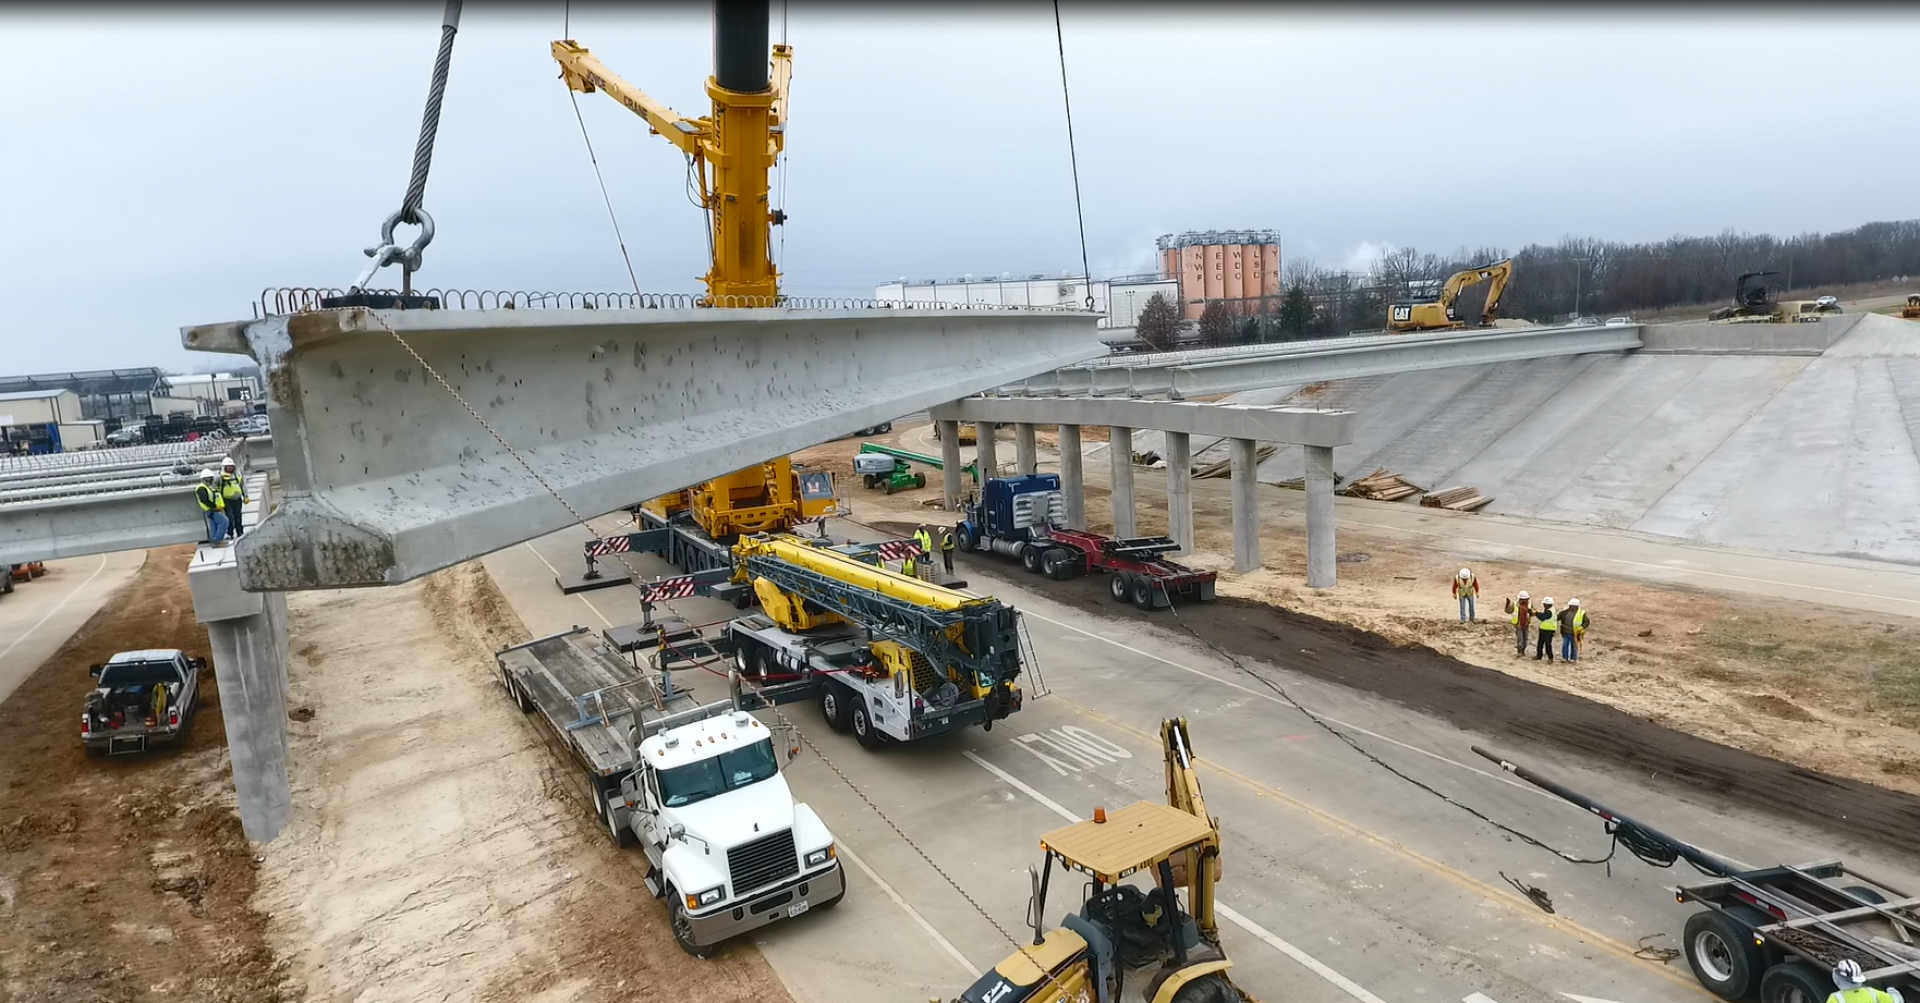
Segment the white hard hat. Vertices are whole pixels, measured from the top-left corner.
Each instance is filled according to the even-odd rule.
[[[1851,958],[1846,958],[1835,964],[1831,972],[1833,980],[1840,989],[1850,989],[1862,986],[1865,981],[1864,973],[1857,961]]]
[[[1542,601],[1544,605],[1554,605],[1554,599],[1549,596],[1548,597],[1544,597]]]
[[[1582,602],[1577,598],[1571,598],[1568,602],[1568,606],[1579,606]]]
[[[1472,577],[1470,569],[1465,568],[1461,568],[1458,574],[1458,577],[1464,580]]]
[[[236,466],[231,456],[223,456],[221,462],[221,467]]]
[[[202,468],[199,472],[199,478],[203,480],[209,480],[214,479],[215,473],[211,468]]]
[[[1521,590],[1518,594],[1517,598],[1524,600],[1530,599],[1530,595],[1527,591]]]

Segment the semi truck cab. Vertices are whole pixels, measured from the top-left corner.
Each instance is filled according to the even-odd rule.
[[[639,839],[650,865],[648,888],[666,900],[675,937],[688,953],[703,957],[722,941],[816,908],[830,908],[844,896],[845,884],[831,832],[807,804],[796,802],[779,768],[772,732],[749,712],[728,710],[647,736],[637,744],[637,768],[620,783],[625,822]]]

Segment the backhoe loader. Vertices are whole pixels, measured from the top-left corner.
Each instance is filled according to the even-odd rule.
[[[1051,832],[1040,841],[1045,856],[1041,869],[1028,868],[1032,887],[1027,917],[1034,939],[987,972],[961,994],[956,1003],[1118,1003],[1123,999],[1154,1003],[1254,1003],[1227,975],[1232,965],[1220,945],[1215,916],[1215,886],[1220,876],[1218,825],[1205,809],[1184,717],[1162,722],[1168,804],[1143,801],[1111,812],[1096,808],[1093,819]],[[1066,914],[1059,927],[1046,932],[1043,917],[1054,863],[1067,873],[1077,872],[1090,878],[1080,910]],[[1148,875],[1147,889],[1126,881],[1133,875]]]

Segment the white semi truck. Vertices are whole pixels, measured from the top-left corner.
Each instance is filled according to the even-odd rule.
[[[706,958],[725,940],[841,901],[846,886],[831,832],[808,805],[796,802],[783,776],[774,732],[744,708],[738,696],[703,703],[680,680],[702,664],[725,665],[727,660],[681,623],[660,623],[647,656],[626,658],[583,626],[497,651],[501,681],[519,707],[540,725],[549,742],[577,766],[581,789],[616,846],[639,844],[648,861],[647,887],[664,904],[675,939],[687,953]]]

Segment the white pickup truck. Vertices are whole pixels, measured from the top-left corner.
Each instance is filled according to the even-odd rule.
[[[199,673],[206,665],[203,659],[190,658],[178,649],[144,649],[117,653],[106,662],[89,667],[97,682],[81,714],[80,737],[89,756],[141,752],[158,745],[174,745],[184,740],[200,705]]]
[[[695,664],[722,660],[694,631],[647,631],[648,658],[625,661],[613,640],[596,640],[586,627],[577,628],[497,651],[502,683],[520,708],[540,723],[548,741],[579,766],[584,792],[611,838],[622,848],[638,842],[648,861],[646,885],[665,905],[676,942],[691,955],[706,958],[724,941],[777,921],[836,905],[846,892],[831,832],[807,804],[796,802],[782,774],[773,732],[740,704],[738,697],[702,703],[680,681]]]

